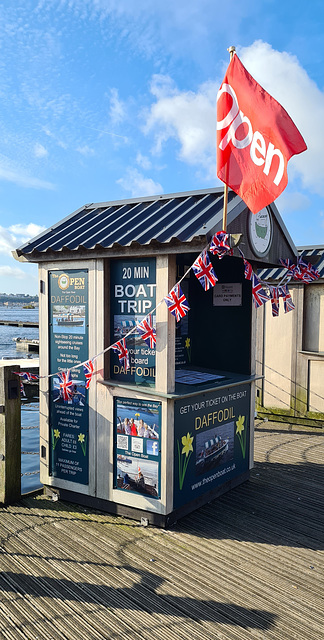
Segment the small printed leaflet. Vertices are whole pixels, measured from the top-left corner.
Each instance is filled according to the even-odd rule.
[[[152,315],[150,314],[140,322],[137,326],[137,330],[140,335],[145,342],[149,347],[150,349],[154,349],[156,344],[156,332],[153,326],[153,322]]]
[[[257,276],[253,273],[252,280],[252,294],[255,307],[257,308],[263,305],[269,299],[268,295],[264,290],[260,281]]]
[[[285,285],[279,287],[279,297],[283,297],[284,307],[284,312],[286,313],[295,309],[295,305],[294,304],[290,293],[287,285]]]
[[[72,384],[73,384],[70,370],[66,371],[59,372],[57,375],[58,375],[60,381],[59,385],[60,389],[60,393],[64,401],[69,401],[72,397]]]
[[[90,385],[91,380],[94,372],[94,366],[93,364],[94,360],[90,360],[83,364],[84,373],[86,380],[85,390],[86,389],[88,389]]]
[[[123,338],[112,346],[113,350],[118,353],[118,357],[125,371],[126,371],[130,368],[128,350],[127,350],[125,338]]]
[[[215,273],[206,249],[198,256],[198,257],[194,263],[193,262],[192,268],[196,276],[200,283],[203,287],[205,291],[214,286],[218,280]]]
[[[176,317],[177,322],[186,315],[190,308],[187,301],[185,296],[183,293],[179,284],[176,284],[166,297],[164,299],[168,307],[170,312]]]
[[[233,256],[233,250],[230,245],[230,234],[223,231],[219,231],[214,235],[210,244],[209,250],[212,254],[217,255],[220,259],[226,255]]]
[[[277,317],[275,316],[279,316],[279,288],[270,286],[270,288],[269,286],[271,298],[272,312],[272,316]]]

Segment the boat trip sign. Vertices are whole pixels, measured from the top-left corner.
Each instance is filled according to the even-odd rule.
[[[133,328],[155,309],[156,303],[156,265],[154,257],[147,259],[131,259],[127,260],[117,259],[111,262],[110,268],[111,272],[111,297],[110,301],[111,317],[111,342],[114,343],[121,339]],[[124,382],[145,385],[153,385],[155,381],[155,350],[145,344],[138,332],[134,332],[127,340],[130,367],[126,372],[116,353],[111,352],[110,360],[111,364],[111,378]],[[152,316],[153,327],[156,328],[156,317],[154,312]]]
[[[75,483],[88,484],[89,458],[89,423],[88,392],[85,388],[85,380],[82,367],[70,370],[75,364],[88,360],[88,270],[49,271],[49,374],[58,373],[51,378],[50,401],[50,475]]]
[[[218,390],[209,391],[184,399],[175,400],[174,409],[174,500],[173,509],[181,507],[207,492],[242,474],[249,469],[250,411],[250,384],[243,384]]]

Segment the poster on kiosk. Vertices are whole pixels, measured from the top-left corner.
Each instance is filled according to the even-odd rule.
[[[83,367],[74,368],[76,363],[87,361],[88,355],[88,270],[49,271],[49,344],[50,388],[50,475],[73,483],[88,484],[89,462],[89,417],[88,400]]]

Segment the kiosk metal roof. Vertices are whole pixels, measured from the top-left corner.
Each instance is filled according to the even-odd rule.
[[[177,245],[205,240],[209,242],[213,234],[222,228],[223,204],[223,187],[218,188],[133,199],[95,203],[85,205],[17,249],[14,256],[18,259],[33,261],[41,260],[48,256],[57,256],[61,253],[91,252],[123,247],[140,246]],[[228,224],[234,221],[247,207],[238,195],[229,189],[228,200]],[[294,245],[274,204],[271,204],[271,209],[289,244],[294,250]]]

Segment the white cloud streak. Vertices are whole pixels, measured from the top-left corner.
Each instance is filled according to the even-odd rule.
[[[132,197],[137,197],[154,195],[163,193],[163,187],[158,183],[153,181],[153,179],[146,177],[142,174],[135,168],[128,168],[125,176],[116,182],[121,185],[124,190],[130,192]]]
[[[11,255],[11,252],[43,231],[46,227],[33,223],[29,223],[25,225],[20,224],[12,225],[7,228],[0,226],[0,253],[2,254]]]

